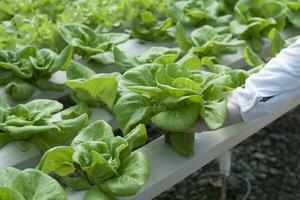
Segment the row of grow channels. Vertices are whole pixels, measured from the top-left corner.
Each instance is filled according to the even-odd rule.
[[[241,86],[249,73],[241,70],[234,70],[214,63],[217,59],[212,57],[234,50],[235,46],[241,46],[245,43],[232,38],[225,27],[214,28],[207,25],[193,31],[190,38],[184,28],[184,23],[177,22],[175,34],[176,41],[183,51],[187,52],[183,58],[180,49],[160,48],[152,48],[147,53],[135,58],[126,56],[117,47],[111,47],[128,39],[126,34],[101,35],[100,49],[88,47],[90,41],[97,41],[98,34],[87,26],[76,24],[64,25],[60,27],[58,37],[58,44],[68,43],[70,46],[63,45],[61,53],[57,54],[50,50],[40,50],[34,47],[24,47],[15,52],[3,53],[3,57],[7,63],[12,55],[13,59],[23,58],[19,62],[3,64],[11,69],[15,74],[20,74],[20,78],[26,78],[26,68],[18,71],[18,66],[27,66],[27,58],[36,70],[44,72],[33,82],[43,89],[57,88],[61,85],[49,83],[48,79],[52,72],[68,67],[66,72],[68,80],[66,84],[72,91],[72,97],[78,102],[84,102],[63,112],[64,119],[63,124],[79,124],[77,120],[83,123],[85,116],[80,111],[89,112],[85,103],[95,106],[104,105],[111,109],[116,95],[116,82],[119,81],[120,97],[114,108],[120,127],[126,135],[122,142],[127,145],[129,151],[141,145],[146,142],[145,127],[139,122],[146,122],[150,119],[144,119],[145,115],[150,115],[151,121],[165,132],[167,140],[180,155],[188,156],[193,153],[193,134],[180,133],[192,128],[199,116],[203,117],[210,128],[217,129],[223,125],[225,118],[225,110],[226,102],[223,96],[234,87]],[[39,168],[48,173],[52,172],[60,176],[64,183],[77,189],[90,188],[91,184],[106,179],[105,175],[99,175],[93,171],[86,172],[91,174],[75,174],[75,178],[87,178],[88,182],[84,185],[70,185],[75,181],[65,176],[72,174],[76,169],[80,172],[84,171],[80,166],[72,164],[75,160],[63,160],[56,163],[52,156],[67,153],[73,154],[78,145],[86,142],[89,146],[92,140],[100,139],[102,143],[105,138],[98,138],[91,135],[94,131],[82,131],[74,141],[72,147],[58,147],[49,151],[43,158]],[[129,185],[133,187],[122,190],[122,184],[112,183],[107,185],[107,181],[92,188],[87,196],[96,195],[109,196],[113,195],[120,196],[134,194],[148,177],[145,169],[142,178],[138,184]],[[113,63],[119,67],[121,71],[129,70],[120,79],[117,73],[96,75],[93,71],[78,62],[71,61],[74,48],[76,54],[108,65]],[[44,101],[35,101],[24,106],[18,105],[11,109],[3,105],[3,110],[9,110],[14,116],[31,114],[27,112],[44,102],[50,109],[43,113],[40,105],[36,111],[36,116],[41,111],[41,120],[62,109],[59,103]],[[257,22],[247,28],[259,27],[265,31],[270,30],[269,36],[273,41],[270,49],[274,56],[286,43],[280,37],[276,29],[271,30],[275,25],[282,26],[282,16],[276,21],[268,22],[264,20],[264,26]],[[5,88],[14,100],[22,100],[31,86],[24,84],[22,88],[15,87],[19,84],[8,79],[9,89]],[[28,144],[24,140],[32,139],[44,151],[50,147],[43,138],[28,136],[16,137],[16,133],[13,133],[17,142],[18,147],[24,150],[28,149]],[[264,63],[248,46],[244,51],[244,55],[248,64],[254,66]],[[93,130],[94,125],[104,132],[111,132],[104,122],[98,122],[89,128]],[[200,103],[205,107],[204,113],[193,112]],[[92,83],[100,80],[100,84],[107,83],[106,88],[94,87]],[[150,103],[155,104],[141,110],[135,110],[140,105],[144,106]],[[116,176],[115,172],[111,169],[107,169],[107,175]],[[255,42],[259,38],[251,38],[252,46],[258,48]],[[196,71],[200,66],[205,67],[206,71]],[[115,166],[120,167],[119,159],[115,159]],[[114,137],[110,133],[109,141],[115,141]],[[84,152],[78,150],[78,154],[84,157]],[[164,123],[166,116],[171,123]],[[187,2],[180,2],[175,5],[183,5]],[[103,48],[108,48],[110,52],[104,52]],[[206,85],[205,89],[201,89],[201,84]],[[132,108],[128,103],[133,100]],[[43,88],[43,84],[49,86],[48,88]],[[3,139],[5,143],[5,134],[2,134]],[[146,12],[144,18],[151,13]],[[42,64],[46,64],[47,68],[43,68]],[[241,6],[246,2],[240,1]],[[274,1],[272,6],[278,5]],[[228,17],[222,16],[224,21]],[[144,116],[135,116],[139,114],[144,114]],[[9,123],[16,123],[16,121],[9,121]],[[6,139],[9,143],[12,138]],[[246,32],[250,31],[244,26]],[[78,158],[77,163],[82,164]],[[123,116],[118,114],[124,112]],[[198,95],[201,90],[202,95]],[[165,105],[159,103],[163,101]],[[172,118],[174,113],[176,118]],[[257,70],[251,70],[251,73]]]

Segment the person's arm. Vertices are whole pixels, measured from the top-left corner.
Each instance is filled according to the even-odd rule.
[[[284,102],[283,98],[278,97],[283,94],[288,95],[288,94],[300,89],[300,38],[295,43],[288,47],[284,49],[274,58],[269,61],[266,65],[259,73],[251,75],[246,81],[244,88],[238,88],[233,92],[233,96],[237,99],[240,110],[241,116],[244,121],[249,121],[272,113],[276,107],[281,106]]]
[[[281,51],[275,58],[271,59],[261,71],[255,74],[253,74],[246,80],[245,87],[235,89],[227,99],[227,120],[224,126],[227,126],[244,121],[248,121],[271,114],[278,107],[282,106],[283,103],[296,92],[300,95],[300,38],[295,43]],[[198,123],[196,127],[196,131],[203,131],[208,129],[204,124]]]

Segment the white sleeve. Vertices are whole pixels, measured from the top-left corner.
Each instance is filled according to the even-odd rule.
[[[244,88],[238,88],[233,92],[238,101],[240,107],[241,115],[244,121],[248,121],[256,118],[262,116],[272,113],[273,108],[275,105],[278,106],[284,101],[284,98],[276,98],[276,96],[280,96],[284,93],[286,96],[289,93],[294,92],[300,90],[300,38],[295,43],[288,47],[284,49],[263,68],[259,73],[251,75],[246,81]],[[270,97],[274,99],[266,103],[265,101],[261,101],[266,97]],[[269,102],[273,102],[272,104]]]

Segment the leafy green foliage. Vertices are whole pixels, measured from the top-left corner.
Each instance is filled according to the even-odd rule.
[[[28,200],[35,199],[46,200],[50,199],[63,200],[67,200],[66,194],[64,190],[55,179],[43,173],[38,170],[32,169],[28,169],[21,171],[17,169],[13,168],[9,168],[5,169],[0,169],[0,199],[11,200]]]
[[[0,134],[1,140],[0,147],[4,146],[8,143],[13,141],[22,142],[22,141],[27,142],[31,141],[39,147],[41,151],[44,151],[55,145],[63,144],[73,139],[77,134],[87,123],[88,118],[86,114],[83,114],[74,118],[63,120],[57,120],[53,121],[54,114],[62,110],[63,105],[56,101],[52,100],[37,99],[24,104],[18,104],[17,106],[11,107],[5,104],[1,105],[1,113]]]
[[[51,149],[44,154],[37,168],[46,173],[53,173],[62,177],[62,181],[68,186],[77,190],[90,189],[86,192],[84,200],[101,198],[102,199],[115,199],[114,196],[127,196],[136,194],[149,177],[149,169],[148,162],[144,154],[138,151],[130,152],[135,148],[143,144],[147,141],[146,130],[143,124],[138,125],[133,131],[129,133],[123,138],[119,136],[115,137],[110,126],[105,122],[101,120],[95,122],[83,130],[75,137],[70,146],[62,146]],[[77,184],[78,180],[81,180],[82,185]]]
[[[168,29],[172,26],[173,22],[171,18],[168,18],[162,21],[159,21],[155,15],[152,12],[144,10],[139,10],[133,18],[132,17],[131,26],[132,31],[131,34],[135,37],[144,40],[149,40],[160,39],[168,36]]]
[[[18,45],[36,45],[40,48],[50,48],[56,51],[56,45],[54,41],[55,32],[61,24],[65,24],[76,23],[86,25],[102,33],[108,32],[119,27],[127,27],[129,21],[135,20],[135,17],[140,10],[147,12],[154,13],[160,16],[167,16],[167,7],[168,1],[152,0],[142,0],[144,1],[133,0],[129,1],[125,0],[104,0],[100,1],[96,0],[83,1],[53,0],[32,1],[20,0],[4,0],[0,2],[0,23],[5,26],[4,31],[13,37]],[[156,31],[164,32],[165,26],[170,24],[170,18],[169,22],[162,26],[161,27],[159,22],[157,25],[146,23],[142,20],[140,21],[142,25],[145,25],[144,30],[151,27],[151,35],[155,37],[158,35],[154,32]],[[138,31],[142,37],[146,35],[143,31]]]
[[[183,26],[179,23],[177,26],[176,40],[178,45],[182,48],[182,50],[186,52],[189,50],[202,56],[217,56],[223,53],[229,53],[237,51],[235,47],[243,45],[244,41],[234,39],[232,34],[228,33],[219,33],[218,30],[211,26],[207,25],[202,26],[202,27],[192,31],[190,37],[188,37]]]
[[[185,156],[189,156],[193,154],[194,152],[194,133],[185,134],[183,133],[171,133],[173,134],[169,134],[170,140],[170,142],[175,150],[177,152],[181,155]]]
[[[7,49],[12,50],[16,48],[16,39],[12,36],[7,33],[7,31],[6,31],[4,26],[0,24],[0,49]]]
[[[83,76],[88,78],[83,78],[73,79],[66,81],[65,85],[72,90],[72,97],[77,103],[84,102],[89,105],[96,106],[100,106],[104,104],[110,108],[111,108],[116,98],[117,92],[118,81],[120,74],[118,73],[113,73],[109,74],[107,73],[99,74],[91,75],[93,74],[86,75],[86,73],[90,73],[90,71],[81,71]],[[74,77],[73,73],[78,73],[73,70],[68,72],[68,76]]]
[[[235,6],[234,11],[235,19],[230,24],[230,29],[232,33],[236,36],[240,38],[246,39],[250,42],[252,49],[258,52],[261,51],[262,45],[261,39],[266,36],[273,27],[281,31],[285,26],[286,19],[285,8],[283,1],[271,0],[254,0],[256,1],[248,0],[239,0]]]
[[[91,112],[89,106],[84,102],[80,102],[80,103],[74,106],[72,106],[66,109],[61,112],[61,115],[63,119],[71,119],[79,116],[85,113],[89,115],[87,116],[91,116]]]
[[[117,97],[117,92],[118,82],[120,75],[119,73],[107,73],[95,74],[95,72],[87,67],[73,60],[67,70],[67,75],[68,81],[65,82],[66,86],[70,88],[72,93],[71,94],[72,98],[78,105],[69,108],[62,113],[64,118],[68,118],[73,116],[77,116],[83,113],[90,113],[89,106],[97,107],[101,106],[105,106],[111,109]]]
[[[271,30],[268,36],[268,39],[271,41],[270,50],[271,57],[272,55],[273,57],[277,55],[282,49],[283,48],[284,48],[286,44],[285,40],[283,40],[283,39],[278,31],[275,28]]]
[[[108,0],[99,1],[97,0],[91,0],[87,1],[69,1],[65,3],[63,11],[59,15],[59,21],[64,24],[73,23],[79,23],[87,25],[94,28],[98,28],[102,31],[108,31],[123,24],[125,15],[124,11],[127,9],[128,2],[123,0],[112,1]]]
[[[263,39],[267,37],[271,42],[270,53],[273,57],[283,48],[292,43],[296,38],[285,40],[280,36],[280,31],[289,26],[299,28],[299,14],[300,4],[299,0],[219,0],[211,1],[188,0],[184,1],[166,0],[112,0],[69,1],[49,0],[45,1],[3,0],[0,4],[0,50],[0,77],[0,84],[5,86],[5,91],[15,100],[22,100],[30,98],[34,92],[35,86],[44,90],[61,90],[66,85],[72,92],[72,97],[78,104],[64,111],[62,117],[69,120],[79,117],[84,113],[90,113],[89,106],[105,106],[114,111],[129,147],[143,144],[146,130],[138,131],[140,140],[135,141],[137,136],[131,131],[142,130],[141,123],[153,123],[165,132],[168,140],[179,153],[186,156],[192,154],[193,137],[187,134],[200,118],[212,129],[220,128],[224,124],[226,115],[226,94],[235,88],[243,85],[245,80],[249,75],[258,71],[264,66],[264,62],[259,56]],[[143,40],[167,40],[169,47],[174,47],[174,39],[179,48],[154,47],[139,56],[129,57],[116,46],[128,40],[129,36]],[[222,55],[235,52],[239,46],[244,47],[243,55],[248,65],[254,67],[251,71],[235,70],[217,63]],[[89,62],[98,65],[115,65],[125,72],[123,76],[117,73],[105,74],[97,74],[92,70],[76,61],[71,61],[74,49],[76,59],[83,58],[85,63]],[[103,186],[100,191],[98,186],[94,186],[85,198],[103,197],[112,198],[116,194]],[[90,188],[89,180],[83,177],[67,177],[63,180],[74,188]],[[51,83],[50,78],[57,70],[66,70],[68,81],[64,84]],[[0,122],[5,123],[9,107],[4,106],[0,110]],[[1,146],[15,140],[9,135],[1,133]],[[57,168],[57,173],[63,175],[75,169],[68,165],[67,171]],[[47,149],[49,145],[37,138],[33,141]],[[26,143],[22,139],[16,143],[21,149],[26,149]],[[110,166],[106,165],[111,174],[115,173]],[[247,41],[251,46],[246,46]]]
[[[245,60],[248,65],[254,67],[259,65],[264,64],[264,63],[260,57],[250,48],[248,46],[244,48],[243,55]]]
[[[141,55],[137,57],[127,57],[121,50],[116,47],[115,47],[113,51],[114,55],[115,64],[124,71],[125,71],[138,65],[150,63],[167,64],[176,62],[179,58],[181,53],[179,49],[175,48],[157,47],[153,47],[148,50]]]
[[[229,24],[232,33],[237,37],[246,39],[252,44],[252,48],[258,52],[260,48],[260,37],[265,37],[273,26],[279,30],[286,26],[285,21],[289,22],[288,26],[300,27],[299,20],[299,14],[300,4],[299,0],[283,0],[285,1],[273,0],[254,1],[246,0],[217,0],[213,1],[201,0],[188,0],[184,1],[168,0],[145,0],[141,1],[135,0],[104,0],[100,1],[96,0],[83,1],[51,0],[44,1],[6,0],[2,0],[0,6],[0,26],[5,28],[0,32],[0,45],[2,40],[10,40],[9,44],[30,45],[36,45],[40,48],[49,48],[56,51],[57,49],[54,40],[55,33],[59,26],[67,24],[80,24],[88,26],[97,32],[106,33],[115,29],[126,29],[130,23],[131,36],[144,40],[160,40],[166,38],[174,37],[173,27],[173,22],[182,22],[186,25],[200,26],[205,25],[209,25],[219,29],[227,30]],[[1,35],[7,35],[12,38],[2,39]]]
[[[51,49],[55,51],[57,50],[54,41],[54,34],[57,27],[55,23],[50,19],[50,16],[46,15],[39,15],[33,16],[30,18],[25,17],[20,15],[16,15],[8,24],[7,30],[8,28],[8,30],[12,29],[14,34],[15,34],[17,39],[17,43],[23,46],[29,45],[33,45],[38,47],[39,48],[47,48]]]
[[[73,53],[72,47],[68,46],[58,55],[54,52],[48,49],[41,49],[39,50],[35,47],[31,46],[27,46],[22,48],[15,51],[7,50],[0,50],[0,76],[6,77],[0,82],[1,85],[6,85],[5,88],[6,93],[8,93],[13,100],[25,100],[29,99],[32,95],[34,91],[34,86],[41,88],[39,89],[63,90],[63,86],[56,83],[49,81],[53,73],[67,68],[71,60]]]
[[[141,122],[146,124],[151,122],[161,129],[165,131],[170,139],[169,141],[176,151],[182,155],[187,156],[192,154],[193,145],[189,137],[184,135],[189,133],[195,125],[199,119],[203,119],[211,129],[217,129],[224,125],[227,114],[225,97],[227,92],[243,84],[249,73],[241,70],[232,70],[227,67],[212,64],[215,72],[205,72],[198,70],[190,69],[187,65],[171,64],[164,65],[152,63],[141,65],[131,69],[124,73],[119,82],[119,92],[121,96],[116,103],[114,107],[114,112],[121,128],[126,134]],[[185,139],[178,143],[180,137]],[[172,134],[177,134],[173,138]]]
[[[207,24],[216,25],[220,26],[228,24],[231,18],[231,14],[227,14],[227,11],[224,2],[221,0],[209,1],[205,0],[203,1],[191,0],[186,1],[178,1],[175,3],[171,2],[168,8],[171,16],[176,21],[180,21],[185,24],[194,25],[200,25]]]
[[[284,1],[286,5],[287,12],[286,12],[288,20],[294,27],[300,29],[300,1],[298,0],[288,0]]]
[[[124,33],[98,33],[94,30],[84,25],[80,24],[65,24],[67,25],[60,26],[57,34],[56,41],[59,46],[64,46],[65,44],[69,44],[75,48],[75,52],[80,55],[87,59],[91,59],[100,63],[108,64],[112,64],[113,61],[108,62],[107,60],[109,55],[105,55],[104,53],[112,50],[112,47],[127,40],[130,37]]]

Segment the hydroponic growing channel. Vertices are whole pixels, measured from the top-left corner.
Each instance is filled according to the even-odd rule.
[[[223,127],[226,119],[226,95],[238,87],[242,87],[248,76],[259,71],[269,59],[296,40],[300,27],[300,2],[296,0],[264,0],[260,1],[246,0],[233,1],[223,0],[214,1],[198,0],[181,1],[169,0],[162,1],[152,0],[79,1],[57,0],[45,1],[5,0],[0,2],[0,159],[0,199],[75,199],[151,199],[184,178],[226,152],[297,105],[299,94],[276,97],[285,99],[286,105],[281,107],[272,115],[246,123]],[[192,132],[198,121],[204,122],[211,130],[199,133]]]

